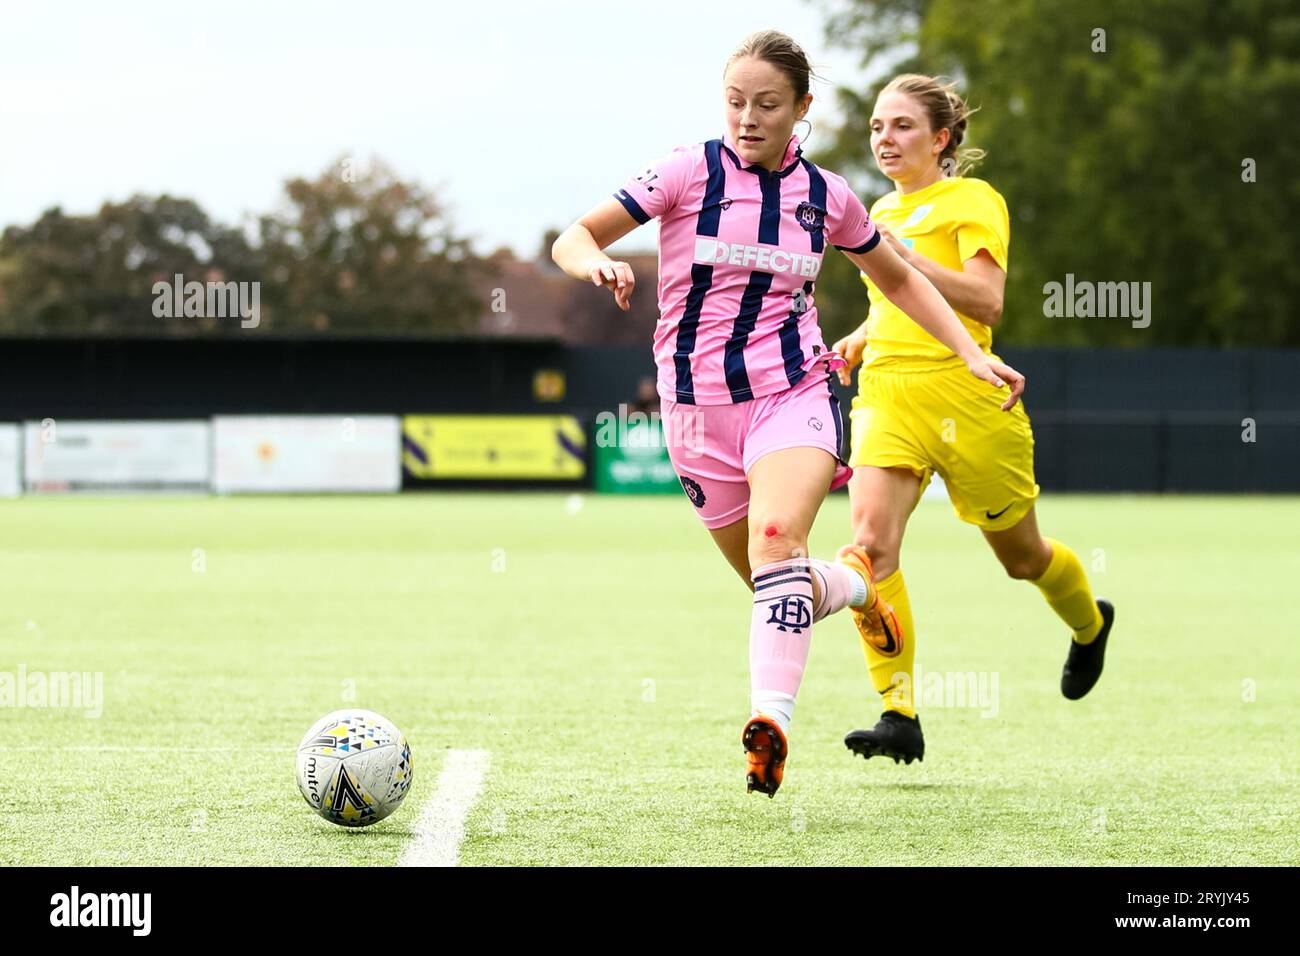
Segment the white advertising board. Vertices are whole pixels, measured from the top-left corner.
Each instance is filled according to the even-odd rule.
[[[316,492],[397,492],[401,486],[401,421],[395,416],[339,416],[216,416],[213,420],[214,469],[212,486],[217,493]]]
[[[17,423],[0,423],[0,497],[14,497],[20,495],[22,491],[21,452],[22,445],[21,428]]]
[[[36,493],[124,491],[208,491],[211,465],[210,424],[206,421],[99,421],[49,419],[25,422],[23,468],[26,491]]]

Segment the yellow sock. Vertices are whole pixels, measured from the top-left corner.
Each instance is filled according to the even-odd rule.
[[[873,686],[882,696],[885,709],[895,711],[909,718],[915,717],[913,675],[915,636],[909,599],[900,568],[874,585],[880,598],[893,607],[902,632],[895,637],[901,645],[896,653],[886,656],[864,641],[863,646]]]
[[[1081,644],[1090,644],[1100,631],[1103,621],[1092,594],[1084,569],[1076,554],[1061,542],[1051,539],[1043,539],[1052,547],[1052,557],[1047,569],[1040,578],[1032,582],[1042,593],[1053,610],[1074,632],[1074,640]]]

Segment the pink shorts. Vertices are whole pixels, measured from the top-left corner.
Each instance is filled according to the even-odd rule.
[[[735,404],[721,405],[685,405],[664,399],[660,406],[670,459],[686,493],[706,528],[715,529],[734,523],[747,515],[750,490],[746,475],[757,460],[772,452],[793,447],[821,447],[836,459],[837,467],[828,491],[847,484],[853,472],[841,456],[843,427],[839,402],[830,388],[830,372],[816,366],[796,386],[781,392]]]

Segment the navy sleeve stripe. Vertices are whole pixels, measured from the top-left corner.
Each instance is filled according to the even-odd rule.
[[[862,254],[870,251],[877,245],[881,238],[881,234],[878,230],[869,241],[861,246],[854,248],[848,248],[836,245],[836,248],[842,251],[855,254]]]
[[[651,218],[631,196],[623,190],[619,190],[613,195],[633,217],[639,224],[645,224]]]

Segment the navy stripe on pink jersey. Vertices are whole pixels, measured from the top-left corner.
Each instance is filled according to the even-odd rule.
[[[691,268],[692,285],[687,297],[686,306],[678,327],[674,357],[676,401],[680,404],[695,404],[690,358],[695,348],[697,332],[704,300],[712,284],[713,265],[694,263]],[[719,230],[725,189],[725,178],[720,153],[723,145],[720,139],[705,143],[705,153],[708,176],[707,186],[697,221],[696,235],[717,238]]]
[[[809,189],[808,202],[815,207],[825,210],[826,206],[827,190],[826,183],[816,166],[801,157],[800,161],[805,168],[809,181]],[[812,241],[811,249],[815,253],[824,253],[824,238],[821,229],[811,233]]]
[[[724,371],[732,402],[739,403],[753,399],[744,357],[744,350],[761,314],[763,299],[770,289],[774,277],[771,273],[755,270],[751,274],[724,353]],[[758,237],[758,243],[773,246],[780,246],[781,198],[781,181],[802,164],[809,172],[814,186],[809,195],[809,200],[825,210],[825,184],[819,174],[814,181],[815,168],[801,158],[779,171],[773,172],[761,167],[744,167],[734,152],[724,145],[723,149],[737,170],[758,177],[762,200]],[[790,323],[788,318],[779,332],[787,378],[792,385],[802,378],[803,355],[797,326],[799,313],[791,312],[795,316],[792,336],[786,328]],[[821,232],[814,236],[812,251],[821,252]],[[821,182],[820,201],[815,198],[815,182]],[[792,379],[790,368],[792,364],[799,370]],[[810,290],[813,283],[805,283],[805,290]]]
[[[875,233],[865,208],[843,178],[803,160],[797,137],[790,137],[779,171],[745,165],[728,135],[714,140],[676,148],[626,180],[616,199],[637,223],[648,217],[660,220],[659,320],[654,342],[659,394],[666,400],[690,405],[744,402],[797,385],[806,376],[805,365],[824,350],[811,294],[828,247],[871,249]]]
[[[799,383],[805,375],[803,364],[804,359],[798,325],[803,313],[808,309],[806,304],[812,295],[815,284],[810,280],[803,284],[804,300],[804,308],[793,307],[778,331],[786,377],[791,386]]]
[[[732,333],[726,344],[724,354],[724,366],[725,376],[733,403],[747,401],[753,398],[744,359],[744,350],[759,318],[764,297],[770,289],[774,276],[770,273],[755,270],[751,272],[749,280],[741,299],[740,309],[733,325]]]

